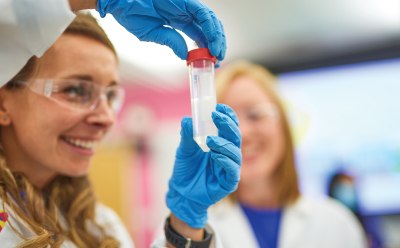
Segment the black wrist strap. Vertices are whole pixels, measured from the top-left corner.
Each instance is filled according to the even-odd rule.
[[[181,235],[175,230],[173,228],[170,223],[170,218],[168,217],[165,222],[164,229],[165,236],[168,242],[172,245],[177,248],[209,248],[211,243],[212,235],[205,230],[204,231],[204,239],[200,241],[194,241],[188,238],[186,238]]]

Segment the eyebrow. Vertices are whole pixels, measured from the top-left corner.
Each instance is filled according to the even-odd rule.
[[[92,76],[85,74],[75,74],[71,75],[65,78],[66,79],[78,79],[90,81],[94,82],[94,80]],[[113,80],[107,85],[105,86],[108,87],[116,85],[120,85],[119,84],[117,81]]]

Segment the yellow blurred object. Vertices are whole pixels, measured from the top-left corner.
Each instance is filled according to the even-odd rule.
[[[131,176],[131,170],[132,164],[135,158],[135,151],[128,145],[122,145],[114,146],[108,145],[97,148],[98,150],[92,162],[92,166],[89,175],[96,194],[100,202],[111,208],[119,215],[125,226],[129,227],[131,223],[129,223],[131,213],[128,209],[134,196],[132,191],[129,191],[129,179]]]
[[[288,114],[294,144],[297,148],[304,139],[310,127],[310,123],[311,121],[310,117],[307,112],[306,112],[290,102],[284,98],[283,102],[285,109]]]

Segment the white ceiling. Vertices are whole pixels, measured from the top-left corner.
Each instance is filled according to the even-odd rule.
[[[257,61],[268,61],[286,59],[299,53],[318,53],[327,51],[331,52],[353,46],[358,46],[393,37],[400,38],[400,0],[246,0],[204,0],[203,2],[212,8],[222,21],[226,32],[228,48],[225,63],[234,59],[242,58]],[[168,48],[150,43],[140,42],[112,20],[111,16],[100,22],[116,46],[122,60],[121,71],[124,78],[129,78],[129,81],[142,81],[169,86],[182,82],[182,78],[186,76],[187,69],[184,61],[180,61]],[[189,46],[193,47],[192,42],[188,40]]]
[[[230,47],[231,57],[240,57],[261,58],[270,56],[278,57],[284,49],[304,44],[312,46],[321,46],[326,48],[335,47],[342,44],[365,42],[383,35],[394,33],[400,34],[400,0],[264,0],[234,1],[226,0],[224,1],[209,1],[210,5],[220,12],[220,16],[224,23]]]

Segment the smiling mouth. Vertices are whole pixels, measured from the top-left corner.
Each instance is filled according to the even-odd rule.
[[[96,141],[86,140],[70,138],[71,137],[65,137],[65,136],[61,138],[69,144],[75,147],[77,147],[83,149],[91,150],[94,149],[98,142]]]

